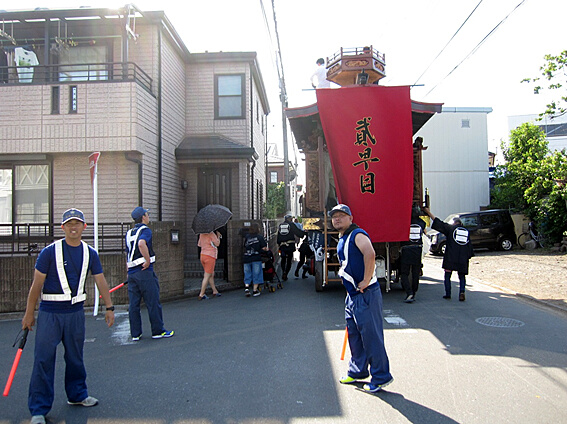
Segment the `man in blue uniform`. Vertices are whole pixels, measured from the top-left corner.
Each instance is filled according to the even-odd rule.
[[[97,252],[80,239],[86,226],[84,214],[79,209],[70,209],[64,212],[62,222],[65,238],[57,241],[46,247],[40,252],[36,262],[33,281],[28,297],[26,309],[21,328],[32,330],[35,323],[34,311],[38,300],[41,297],[37,321],[34,356],[34,365],[30,382],[28,402],[32,424],[45,424],[45,416],[51,409],[54,398],[54,381],[57,345],[62,341],[65,351],[65,389],[69,404],[88,407],[97,405],[98,399],[88,395],[86,380],[86,372],[83,359],[83,349],[85,337],[85,315],[83,307],[86,298],[85,285],[87,273],[91,272],[106,306],[105,321],[110,328],[114,322],[114,307],[111,301],[108,287]]]
[[[375,275],[375,252],[368,234],[354,223],[349,206],[342,204],[338,204],[329,213],[334,228],[339,231],[340,238],[337,248],[339,260],[341,264],[339,274],[347,291],[345,302],[345,314],[351,357],[347,376],[340,379],[341,384],[352,384],[371,375],[371,382],[363,385],[363,390],[370,393],[379,391],[392,382],[393,378],[389,370],[389,360],[384,346],[382,304],[382,298],[379,284]]]
[[[142,336],[142,326],[140,306],[142,298],[147,307],[152,333],[152,339],[168,338],[174,336],[174,331],[167,331],[164,326],[159,291],[159,282],[152,265],[155,261],[155,255],[152,244],[152,232],[148,225],[150,221],[148,210],[138,205],[132,212],[131,216],[135,223],[135,227],[128,231],[126,237],[128,280],[129,310],[129,319],[132,341],[139,341]]]

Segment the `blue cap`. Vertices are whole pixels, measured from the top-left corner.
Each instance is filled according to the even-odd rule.
[[[351,210],[350,209],[347,205],[343,204],[338,204],[330,210],[328,214],[331,218],[332,217],[334,213],[339,212],[337,211],[343,212],[350,216],[352,216]]]
[[[131,215],[134,220],[140,219],[142,217],[148,212],[149,212],[149,209],[144,209],[143,207],[139,206],[132,211]]]
[[[84,223],[85,223],[85,220],[83,212],[77,209],[73,208],[67,210],[63,213],[62,220],[62,225],[71,220],[74,219],[78,220]]]

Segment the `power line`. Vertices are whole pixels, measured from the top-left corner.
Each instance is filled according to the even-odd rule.
[[[451,42],[460,31],[477,9],[479,7],[483,0],[480,0],[479,2],[465,20],[460,26],[450,39],[437,55],[417,79],[414,84],[415,86],[423,76],[444,51]]]
[[[503,22],[507,20],[507,18],[519,8],[526,0],[523,0],[507,15],[487,34],[471,51],[462,61],[458,64],[440,81],[430,90],[426,93],[425,98],[433,91],[447,78],[464,62],[473,55],[488,38],[498,29]]]

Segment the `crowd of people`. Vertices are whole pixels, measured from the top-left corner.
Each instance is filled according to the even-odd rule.
[[[84,302],[86,298],[85,283],[88,272],[92,275],[106,307],[105,321],[110,328],[114,322],[114,309],[98,253],[81,239],[87,225],[83,212],[73,208],[63,212],[61,225],[65,237],[42,249],[38,256],[22,325],[23,330],[31,330],[37,325],[33,369],[30,381],[28,403],[32,424],[42,424],[53,403],[56,353],[57,347],[61,342],[65,350],[65,390],[69,404],[86,407],[97,406],[98,400],[88,394],[83,354],[85,335]],[[339,233],[337,251],[340,267],[338,273],[346,290],[345,309],[346,328],[351,354],[347,374],[338,381],[343,384],[352,384],[369,377],[371,381],[363,385],[362,390],[372,393],[379,391],[393,381],[384,342],[381,289],[376,276],[375,252],[369,234],[355,224],[352,212],[347,205],[338,204],[329,213],[332,225]],[[126,235],[129,308],[128,313],[132,342],[142,339],[141,300],[146,304],[153,339],[170,338],[175,331],[166,329],[163,319],[158,279],[153,267],[157,257],[153,249],[149,210],[139,206],[132,211],[133,227]],[[431,227],[446,235],[447,247],[443,262],[445,299],[451,299],[451,275],[456,270],[459,280],[459,300],[464,302],[468,262],[473,253],[467,230],[458,219],[450,223],[439,221],[428,208],[413,207],[407,241],[402,241],[399,268],[402,285],[406,293],[405,303],[413,303],[416,299],[422,265],[422,245],[426,224],[420,217],[424,213],[432,219]],[[281,261],[282,280],[287,281],[294,259],[294,254],[299,244],[299,259],[294,272],[295,278],[307,278],[307,261],[314,256],[307,235],[300,222],[288,214],[279,225],[276,240]],[[242,230],[244,285],[245,295],[257,297],[264,282],[263,266],[273,256],[258,224],[254,223]],[[208,299],[205,291],[210,285],[213,296],[221,296],[214,283],[214,268],[222,235],[216,230],[209,233],[199,234],[200,257],[204,273],[198,300]],[[36,321],[35,310],[39,300],[39,308]]]

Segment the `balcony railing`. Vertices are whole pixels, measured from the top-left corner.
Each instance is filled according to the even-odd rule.
[[[30,255],[33,253],[37,254],[41,249],[55,241],[64,237],[64,233],[59,224],[37,223],[31,224],[0,224],[0,256],[11,256],[25,254]],[[131,223],[99,223],[98,228],[99,252],[112,253],[125,252],[125,237],[126,233],[131,227]],[[83,232],[82,239],[93,247],[94,237],[94,225],[88,224],[87,228]]]
[[[139,84],[152,94],[152,78],[146,73],[136,64],[130,62],[118,63],[112,63],[99,63],[77,64],[40,65],[28,67],[0,66],[0,84],[18,85],[31,84],[44,84],[51,83],[55,84],[66,83],[75,84],[81,82],[117,82],[132,81]]]

